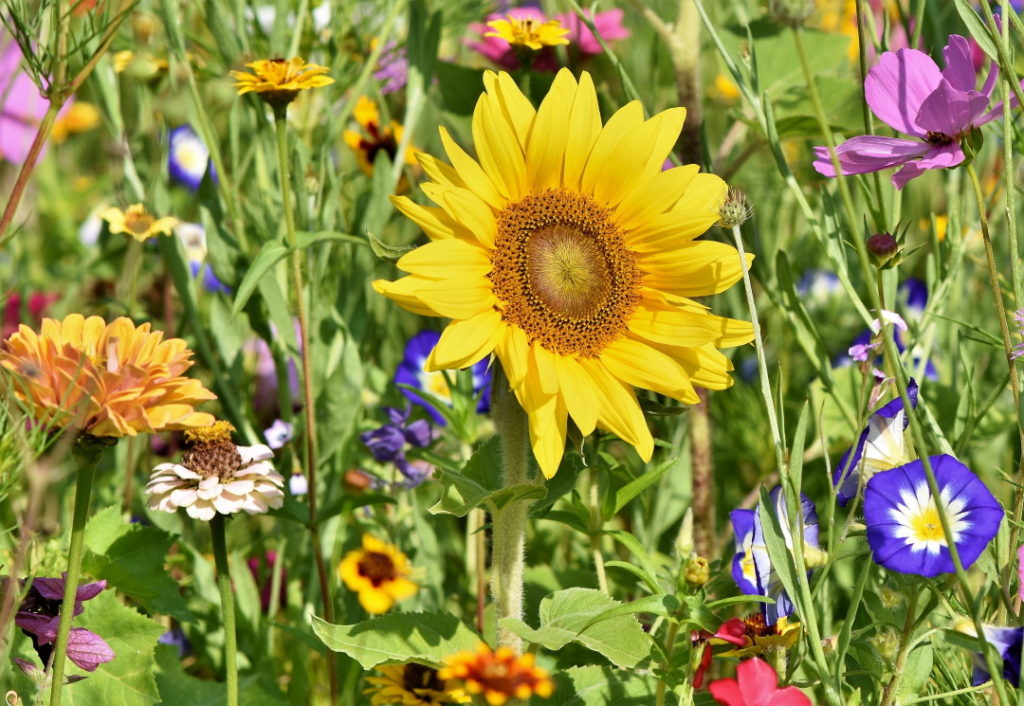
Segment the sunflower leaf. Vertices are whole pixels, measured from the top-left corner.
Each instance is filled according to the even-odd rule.
[[[313,631],[329,649],[346,654],[359,662],[365,670],[381,664],[415,662],[439,668],[445,657],[459,651],[473,650],[482,639],[454,616],[446,613],[403,613],[380,616],[352,625],[334,625],[314,616]]]
[[[503,481],[500,438],[493,437],[479,447],[459,473],[438,467],[444,491],[441,499],[428,510],[434,514],[450,514],[462,517],[477,507],[486,507],[494,513],[515,500],[543,498],[547,491],[542,484],[526,483],[505,487]]]

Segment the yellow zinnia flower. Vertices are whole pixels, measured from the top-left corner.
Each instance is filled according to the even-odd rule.
[[[561,22],[555,19],[541,23],[532,17],[518,18],[507,14],[505,19],[494,20],[486,23],[493,31],[485,33],[484,37],[495,37],[505,40],[513,47],[520,46],[536,51],[540,50],[546,46],[569,44],[567,36],[571,30],[562,26]]]
[[[372,175],[374,161],[378,152],[384,150],[393,160],[397,153],[398,146],[403,137],[404,127],[396,121],[391,121],[390,125],[382,126],[377,104],[365,96],[360,96],[354,109],[353,116],[362,129],[363,133],[352,130],[345,130],[343,136],[346,143],[353,151],[360,169],[367,175]],[[419,150],[410,144],[405,151],[404,163],[416,166]]]
[[[509,648],[503,647],[494,652],[484,643],[480,643],[476,652],[466,651],[455,654],[445,659],[445,667],[437,673],[440,679],[459,679],[465,683],[466,690],[471,694],[482,694],[489,706],[501,706],[511,699],[527,700],[535,694],[543,698],[551,697],[554,686],[546,671],[535,666],[533,653],[518,656]]]
[[[265,102],[278,107],[291,102],[300,91],[334,84],[334,79],[325,75],[329,69],[323,66],[307,63],[300,57],[294,57],[289,60],[278,58],[267,60],[259,60],[245,65],[253,70],[253,74],[231,70],[230,75],[237,80],[236,87],[239,95],[256,91]]]
[[[439,679],[437,670],[431,667],[415,663],[380,666],[376,668],[383,676],[366,678],[366,682],[374,685],[363,692],[371,696],[371,706],[432,706],[436,704],[456,704],[469,703],[471,699],[464,689],[457,687],[453,681]]]
[[[600,425],[635,446],[642,459],[650,460],[654,443],[632,386],[647,388],[692,405],[699,400],[693,385],[720,390],[732,385],[730,361],[716,349],[749,342],[753,336],[750,323],[715,316],[693,298],[719,293],[743,277],[738,251],[722,243],[694,240],[716,222],[728,187],[719,177],[701,173],[692,165],[662,171],[661,166],[681,131],[685,110],[675,107],[645,121],[640,102],[629,103],[602,126],[594,84],[585,71],[578,82],[563,68],[537,111],[506,73],[484,75],[486,92],[478,102],[471,122],[479,162],[466,154],[442,127],[441,138],[452,166],[425,154],[419,160],[432,180],[421,188],[439,207],[423,207],[404,197],[392,198],[397,208],[419,225],[433,241],[403,256],[396,265],[411,275],[395,282],[375,281],[374,288],[416,314],[452,318],[426,365],[432,370],[465,368],[494,352],[500,360],[512,389],[529,416],[530,439],[541,470],[548,478],[556,472],[563,453],[568,415],[585,435]]]
[[[407,578],[410,573],[408,559],[399,549],[365,533],[362,539],[362,548],[349,552],[338,566],[338,574],[349,589],[358,593],[359,602],[368,613],[379,614],[387,612],[395,602],[410,597],[416,593],[418,586]]]
[[[174,227],[179,223],[178,219],[171,217],[156,218],[147,212],[143,204],[134,204],[124,211],[114,207],[107,208],[100,216],[107,223],[111,234],[125,233],[140,242],[144,242],[148,238],[160,235],[170,235]]]
[[[98,437],[134,436],[138,433],[206,427],[215,421],[213,415],[195,411],[193,405],[217,398],[198,381],[181,375],[192,364],[190,351],[182,339],[163,339],[163,332],[151,332],[149,322],[136,327],[130,319],[122,317],[109,324],[97,316],[86,318],[80,314],[70,314],[62,321],[45,318],[39,333],[24,325],[7,339],[0,353],[0,365],[14,375],[13,389],[19,398],[27,403],[35,420],[47,426],[76,429]]]

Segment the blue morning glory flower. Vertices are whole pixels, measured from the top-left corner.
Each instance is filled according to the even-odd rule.
[[[876,472],[890,469],[903,464],[907,460],[904,432],[908,425],[901,398],[897,397],[874,412],[868,420],[868,424],[859,437],[856,446],[846,451],[833,472],[833,484],[839,487],[837,501],[844,507],[857,493],[861,470],[869,477]],[[918,383],[911,378],[907,392],[911,403],[916,409],[918,396]]]
[[[216,182],[216,174],[209,159],[209,150],[191,126],[183,125],[171,130],[169,137],[168,170],[171,178],[194,191],[198,190],[204,176],[209,168],[211,179]]]
[[[928,486],[922,460],[916,460],[898,467],[876,473],[867,483],[864,500],[864,516],[867,527],[867,537],[875,562],[888,569],[903,573],[932,577],[942,573],[952,573],[954,569],[934,498]],[[1003,508],[981,480],[956,458],[948,455],[930,457],[940,495],[964,569],[973,564],[997,532],[1004,513]]]
[[[762,595],[775,599],[775,604],[764,604],[762,608],[767,625],[773,625],[781,618],[789,616],[794,611],[794,605],[785,591],[770,561],[759,516],[757,510],[737,509],[730,513],[736,540],[736,550],[732,564],[732,575],[740,590],[747,595]],[[817,515],[813,502],[803,493],[801,499],[804,544],[809,548],[819,549],[819,532]],[[779,522],[788,548],[793,546],[786,502],[781,487],[777,486],[769,494],[773,510]]]
[[[451,393],[444,374],[440,371],[427,371],[426,366],[427,360],[440,338],[439,332],[429,330],[418,333],[409,340],[406,346],[403,358],[396,369],[394,379],[395,383],[417,388],[428,392],[451,405]],[[489,411],[491,374],[487,366],[488,361],[484,359],[472,366],[473,392],[480,395],[477,411],[483,413]],[[430,402],[412,390],[400,388],[402,392],[411,402],[424,408],[438,425],[445,426],[446,420]]]
[[[1021,666],[1021,651],[1024,644],[1024,627],[999,627],[985,625],[983,629],[985,639],[991,644],[996,647],[1003,661],[1003,678],[1011,683],[1016,689],[1019,685]],[[985,659],[980,653],[975,653],[974,668],[972,676],[972,685],[976,686],[985,683],[991,679]],[[971,634],[974,634],[973,624],[970,629]]]

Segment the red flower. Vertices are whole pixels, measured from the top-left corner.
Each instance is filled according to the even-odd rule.
[[[705,630],[691,632],[691,639],[696,649],[700,649],[700,644],[703,643],[703,650],[700,662],[695,669],[692,684],[695,689],[700,689],[703,685],[705,672],[710,667],[712,659],[712,647],[709,640],[716,639],[740,647],[747,646],[746,627],[744,621],[738,618],[733,618],[724,622],[713,635]]]
[[[778,677],[773,668],[758,657],[739,663],[737,670],[737,679],[721,679],[710,684],[709,689],[716,701],[727,706],[813,706],[808,697],[795,687],[778,688]]]

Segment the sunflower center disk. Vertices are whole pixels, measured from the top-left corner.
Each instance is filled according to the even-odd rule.
[[[536,341],[551,351],[564,355],[597,356],[604,346],[624,332],[631,314],[640,300],[639,287],[642,274],[636,265],[634,255],[625,245],[621,231],[608,212],[586,196],[557,189],[551,189],[511,204],[499,215],[491,277],[504,320],[523,329],[531,342]]]

